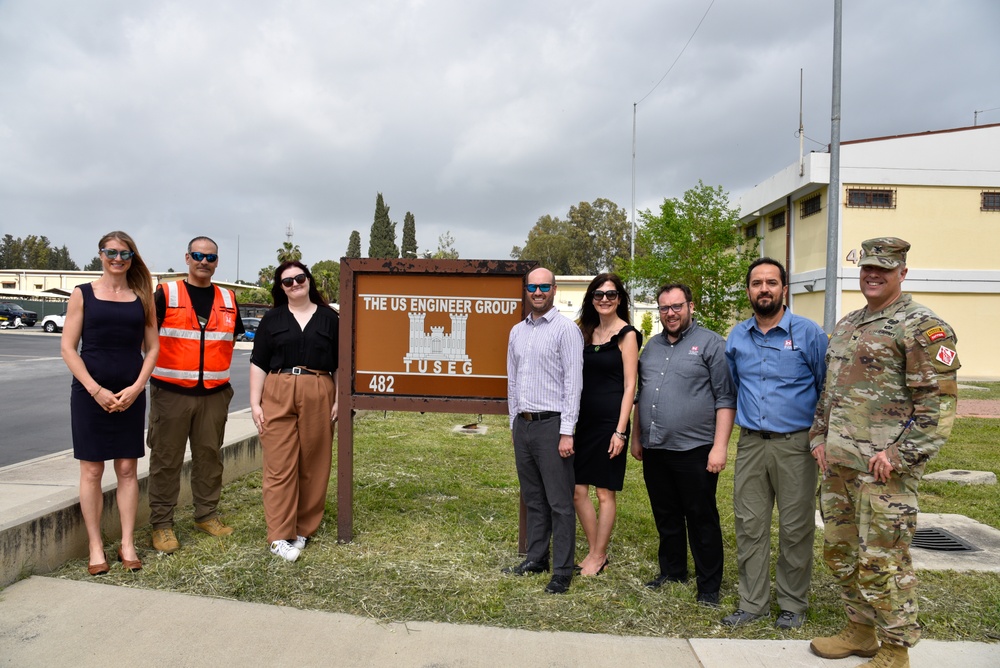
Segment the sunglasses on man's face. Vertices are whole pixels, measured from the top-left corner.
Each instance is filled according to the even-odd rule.
[[[615,301],[618,297],[620,293],[616,290],[609,290],[605,291],[597,290],[593,292],[593,301],[601,301],[605,298],[610,301]]]
[[[535,293],[538,289],[543,293],[547,293],[552,289],[552,284],[527,284],[526,288],[529,293]]]
[[[214,253],[204,253],[193,251],[189,252],[189,254],[192,259],[197,262],[200,262],[204,260],[210,263],[215,263],[218,259],[218,254]]]
[[[303,272],[293,277],[286,277],[281,279],[281,284],[285,287],[291,287],[293,283],[304,284],[307,279],[306,275]]]
[[[101,251],[107,258],[112,260],[120,257],[124,261],[128,261],[136,254],[130,250],[106,249],[101,249]]]

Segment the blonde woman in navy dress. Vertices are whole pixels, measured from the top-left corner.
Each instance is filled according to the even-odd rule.
[[[620,278],[615,274],[601,273],[589,285],[581,308],[579,322],[584,338],[583,390],[574,443],[576,453],[574,463],[576,481],[574,503],[579,521],[587,538],[589,551],[579,565],[581,576],[600,574],[608,564],[607,551],[616,515],[616,492],[623,489],[630,431],[630,417],[636,390],[641,335],[630,323],[630,299]],[[598,505],[596,511],[588,489],[595,487]]]
[[[109,572],[101,531],[103,504],[102,480],[106,460],[113,460],[117,481],[116,499],[121,523],[121,543],[116,556],[127,570],[136,571],[143,567],[134,545],[134,528],[138,504],[137,459],[144,456],[145,387],[157,359],[159,347],[150,273],[138,253],[134,241],[124,232],[116,231],[105,235],[98,244],[103,273],[97,280],[74,289],[68,304],[61,344],[62,357],[73,375],[71,398],[71,416],[74,457],[80,461],[80,505],[88,536],[89,554],[88,571],[92,576]]]

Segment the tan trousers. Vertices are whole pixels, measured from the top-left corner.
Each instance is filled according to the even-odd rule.
[[[267,374],[263,387],[262,404],[265,425],[260,437],[263,454],[263,499],[268,541],[293,540],[299,535],[309,537],[319,528],[324,512],[332,461],[332,426],[330,415],[335,395],[335,386],[331,376],[276,374]]]

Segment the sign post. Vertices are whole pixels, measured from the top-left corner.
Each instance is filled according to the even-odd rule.
[[[340,343],[337,393],[339,409],[337,482],[338,540],[349,543],[353,535],[353,415],[357,409],[456,413],[507,414],[506,350],[509,331],[525,315],[523,276],[538,264],[533,262],[472,260],[378,259],[342,259],[340,275]]]

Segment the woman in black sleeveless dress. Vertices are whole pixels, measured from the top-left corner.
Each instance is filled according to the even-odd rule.
[[[121,520],[121,544],[116,555],[126,569],[136,571],[142,566],[135,549],[133,535],[138,503],[137,460],[144,455],[145,386],[160,350],[153,306],[152,279],[131,238],[123,232],[111,232],[101,239],[98,246],[103,268],[102,276],[92,283],[78,286],[70,296],[61,343],[62,356],[73,375],[71,399],[71,415],[74,455],[80,462],[80,505],[88,535],[89,552],[88,573],[98,575],[109,571],[100,529],[103,506],[102,479],[106,460],[113,460],[117,479],[116,499]]]
[[[601,273],[588,286],[580,313],[580,324],[584,337],[584,366],[580,413],[574,438],[576,483],[574,501],[577,515],[588,541],[589,553],[579,564],[581,575],[596,575],[603,571],[608,562],[607,550],[616,515],[616,492],[623,488],[630,430],[629,420],[636,390],[638,355],[642,335],[630,324],[630,301],[621,279],[615,274]],[[598,504],[596,511],[589,492],[589,486],[595,487]]]

